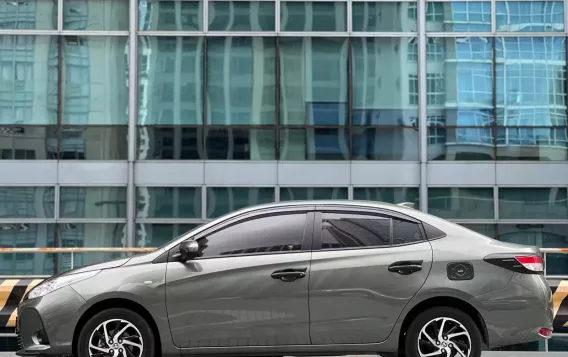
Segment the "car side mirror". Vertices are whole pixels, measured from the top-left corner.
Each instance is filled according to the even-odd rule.
[[[200,248],[198,242],[194,240],[186,240],[180,244],[179,253],[179,259],[183,262],[191,260],[195,258],[199,255]]]

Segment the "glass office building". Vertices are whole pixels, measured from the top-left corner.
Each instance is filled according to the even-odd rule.
[[[155,247],[197,225],[235,209],[259,203],[300,199],[359,199],[415,203],[417,208],[455,221],[497,239],[554,248],[568,247],[568,119],[566,66],[568,1],[372,1],[80,0],[0,0],[0,247]],[[0,275],[41,275],[69,269],[69,257],[42,253],[0,254]],[[568,341],[558,334],[551,341],[515,347],[520,350],[567,350]],[[547,275],[568,277],[568,256],[548,256]],[[75,256],[75,266],[111,258],[110,254],[92,253]]]

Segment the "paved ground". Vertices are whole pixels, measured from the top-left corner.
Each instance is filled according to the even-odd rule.
[[[568,351],[566,352],[550,352],[546,353],[534,352],[484,352],[481,357],[562,357],[568,357]],[[18,357],[14,353],[8,352],[0,352],[0,357]],[[347,357],[359,357],[357,356],[344,356]],[[365,355],[360,357],[366,357]]]

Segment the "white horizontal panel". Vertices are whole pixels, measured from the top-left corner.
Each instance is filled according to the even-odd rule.
[[[402,185],[400,186],[419,185],[420,181],[420,167],[418,163],[414,162],[352,162],[352,185],[359,185],[381,186],[379,185],[393,186]]]
[[[207,185],[239,186],[246,185],[276,185],[277,173],[277,162],[205,162],[205,181]]]
[[[135,163],[135,171],[134,175],[135,185],[140,186],[192,186],[204,184],[204,162],[181,162],[139,162]]]
[[[318,185],[341,185],[345,186],[350,184],[351,171],[349,162],[339,162],[335,163],[321,162],[315,162],[280,162],[278,165],[278,184],[282,186],[295,185],[305,185],[309,186]]]
[[[57,161],[44,161],[32,160],[24,162],[4,161],[0,161],[0,184],[20,185],[44,185],[48,184],[55,185],[57,182]]]
[[[564,162],[532,163],[500,163],[496,165],[497,185],[536,185],[540,186],[563,185],[568,185],[568,164]]]
[[[61,161],[58,166],[58,180],[60,184],[78,184],[95,185],[116,184],[127,185],[127,163],[123,162],[91,162]]]
[[[429,162],[427,165],[427,181],[429,186],[436,185],[454,186],[475,185],[495,185],[496,179],[495,164],[482,162]]]

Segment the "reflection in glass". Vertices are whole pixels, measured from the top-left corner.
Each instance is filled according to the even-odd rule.
[[[202,128],[192,127],[170,126],[138,126],[137,148],[137,156],[138,160],[199,160],[204,158],[203,149],[204,145],[203,141]]]
[[[560,1],[498,1],[496,4],[496,25],[497,31],[504,32],[560,32],[564,31],[564,2]]]
[[[274,187],[207,187],[207,218],[215,218],[242,208],[259,204],[274,202]]]
[[[294,32],[311,31],[317,32],[334,31],[346,31],[346,2],[281,2],[281,30]]]
[[[275,21],[275,7],[274,2],[254,1],[209,1],[209,31],[274,31]]]
[[[39,30],[54,30],[57,26],[57,1],[47,0],[35,0],[33,1],[4,1],[0,2],[0,29]]]
[[[495,138],[493,128],[474,127],[447,128],[441,125],[432,124],[428,128],[428,156],[429,160],[467,161],[474,160],[493,160],[495,156]]]
[[[427,23],[427,31],[434,32],[491,32],[491,2],[465,1],[456,1],[454,2],[429,2],[427,7],[429,12],[429,17],[436,21]]]
[[[450,188],[428,188],[428,209],[429,213],[446,219],[494,219],[494,211],[493,188],[463,188],[454,187]]]
[[[414,208],[419,209],[419,191],[417,187],[354,187],[353,192],[353,196],[354,200],[359,200],[376,201],[396,204],[404,202],[409,202],[414,203]]]
[[[63,102],[61,110],[63,111],[63,124],[79,125],[96,124],[128,124],[128,97],[127,78],[128,66],[126,53],[127,47],[127,37],[90,37],[64,36],[63,41],[64,62],[63,67],[64,74],[63,91]]]
[[[101,127],[95,126],[71,127],[61,126],[60,160],[127,160],[127,138],[128,130],[127,126],[113,126]]]
[[[48,124],[56,124],[58,109],[57,103],[58,83],[58,52],[57,37],[48,36],[0,35],[0,124],[37,124],[41,125]],[[8,2],[3,2],[5,6]]]
[[[568,216],[568,205],[567,188],[555,187],[557,188],[499,188],[499,219],[566,219]]]
[[[416,12],[412,12],[414,18],[401,16],[401,13],[406,13],[410,7],[411,3],[405,2],[352,2],[353,31],[368,32],[416,32],[417,23]]]
[[[0,126],[0,160],[36,160],[57,159],[58,143],[57,131],[56,126],[29,126]]]
[[[1,223],[0,226],[0,247],[19,248],[54,247],[55,243],[55,225],[53,224]],[[36,253],[5,253],[0,255],[0,274],[5,275],[51,275],[56,273],[54,259],[56,254]]]
[[[203,1],[181,0],[175,0],[171,1],[163,0],[139,0],[139,30],[146,31],[153,31],[157,30],[168,31],[198,31],[203,29]]]
[[[207,80],[208,124],[228,124],[238,125],[249,124],[274,124],[276,112],[275,103],[276,58],[275,39],[258,37],[232,37],[209,38],[207,44]]]
[[[335,38],[280,38],[280,122],[284,124],[339,125],[347,124],[348,111],[347,106],[348,92],[347,59],[347,39]]]
[[[124,247],[126,244],[126,224],[106,223],[102,224],[96,223],[83,224],[71,223],[58,224],[58,238],[60,247]],[[126,253],[98,253],[90,252],[88,253],[75,253],[73,256],[73,267],[79,267],[108,261],[126,256]],[[59,271],[63,272],[71,269],[71,258],[70,254],[61,254],[59,261]]]
[[[53,187],[0,187],[0,219],[13,218],[55,218],[54,213],[54,196],[55,192]]]
[[[417,161],[419,158],[419,133],[417,128],[375,127],[377,128],[353,128],[353,160],[402,160]]]
[[[305,200],[333,200],[337,199],[342,200],[348,199],[348,189],[345,187],[280,187],[280,201]]]
[[[203,91],[203,38],[199,37],[139,37],[138,108],[138,124],[201,124],[203,113],[202,95]]]
[[[497,151],[498,159],[511,160],[568,160],[568,147],[566,137],[567,111],[566,100],[566,57],[565,38],[549,37],[522,37],[510,38],[496,38],[496,88],[497,122],[500,127],[497,133]]]
[[[206,131],[206,136],[205,140],[206,146],[206,156],[208,160],[275,160],[276,133],[274,129],[259,129],[210,127]]]
[[[127,31],[129,27],[129,4],[128,0],[63,0],[63,30],[82,30]]]
[[[126,187],[60,187],[60,206],[59,213],[61,218],[86,218],[90,219],[103,218],[126,218]]]
[[[280,160],[349,160],[349,129],[345,128],[319,128],[297,129],[290,129],[280,128]]]
[[[391,243],[391,220],[386,217],[360,215],[328,213],[322,213],[321,236],[321,249],[343,249],[369,247],[389,246]]]
[[[201,188],[195,187],[137,187],[137,200],[136,205],[138,218],[201,218]]]
[[[136,224],[136,238],[135,247],[158,247],[163,245],[185,233],[199,226],[201,224]]]

